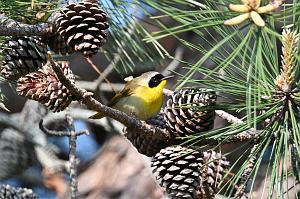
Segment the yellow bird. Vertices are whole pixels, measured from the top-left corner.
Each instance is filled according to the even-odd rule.
[[[108,105],[113,108],[134,116],[141,120],[146,120],[158,113],[163,103],[163,89],[167,83],[166,79],[170,78],[171,76],[165,77],[161,74],[157,72],[151,71],[142,74],[142,75],[135,78],[126,83],[122,91],[116,94]],[[103,117],[102,113],[98,113],[88,118],[92,119],[99,119]]]

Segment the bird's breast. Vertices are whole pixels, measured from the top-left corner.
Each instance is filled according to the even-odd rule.
[[[118,103],[113,107],[124,112],[128,114],[133,114],[138,118],[142,120],[146,120],[155,115],[158,113],[162,105],[163,101],[163,95],[162,90],[160,91],[156,89],[153,89],[145,87],[141,87],[141,88],[136,89],[134,93],[132,95],[122,99],[119,103]]]

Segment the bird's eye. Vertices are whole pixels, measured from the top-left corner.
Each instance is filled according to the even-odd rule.
[[[152,88],[158,86],[164,77],[162,74],[157,74],[151,78],[148,84],[150,88]]]

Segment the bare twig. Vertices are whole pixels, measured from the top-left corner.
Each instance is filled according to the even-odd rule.
[[[59,131],[57,130],[51,130],[44,126],[43,123],[43,119],[39,124],[40,128],[46,133],[53,135],[60,136],[69,136],[69,170],[71,182],[70,181],[71,187],[70,185],[71,191],[71,198],[74,199],[78,197],[77,175],[77,169],[76,148],[76,142],[77,136],[88,133],[85,131],[81,131],[77,133],[75,130],[73,117],[68,113],[65,114],[65,119],[64,126],[66,130]],[[56,119],[51,118],[50,121],[54,120]],[[58,120],[55,121],[59,121],[59,118]],[[48,121],[49,123],[49,118]]]
[[[67,130],[66,131],[52,130],[49,129],[43,125],[43,119],[42,119],[39,124],[40,129],[45,133],[46,133],[50,135],[59,136],[70,136],[70,137],[72,136],[72,132],[71,132]],[[89,134],[88,131],[78,131],[80,132],[76,132],[76,136],[79,136],[85,134],[85,135]]]
[[[15,20],[9,18],[2,15],[0,15],[0,35],[7,36],[43,36],[47,35],[52,34],[52,30],[53,28],[51,24],[49,23],[43,23],[35,25],[30,25],[15,21]]]
[[[218,116],[227,121],[230,123],[244,123],[242,120],[222,110],[217,110],[215,111]]]
[[[86,58],[87,61],[91,66],[99,75],[99,76],[103,78],[110,87],[112,91],[116,93],[116,92],[110,81],[106,78],[107,75],[104,76],[103,74],[97,67],[90,58]],[[98,84],[97,87],[99,86]]]
[[[76,145],[77,133],[76,135],[73,119],[69,114],[66,114],[66,119],[68,126],[70,134],[69,139],[69,154],[70,170],[71,188],[71,199],[76,199],[78,196],[78,189],[77,174],[77,170],[76,151]]]

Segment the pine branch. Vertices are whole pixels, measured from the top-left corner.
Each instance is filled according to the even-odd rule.
[[[116,110],[104,105],[98,101],[93,98],[90,93],[85,90],[79,88],[65,77],[59,66],[54,62],[53,58],[49,54],[49,61],[58,78],[63,85],[69,90],[71,94],[75,99],[79,100],[83,103],[89,108],[96,111],[101,113],[106,116],[116,120],[124,124],[128,128],[144,134],[146,138],[147,136],[154,137],[158,138],[156,139],[164,140],[168,141],[171,137],[169,133],[165,130],[160,129],[144,123],[139,120],[124,113],[120,111]]]
[[[43,23],[35,25],[31,25],[22,23],[14,20],[2,15],[0,15],[0,35],[5,36],[50,36],[48,35],[53,33],[52,32],[53,28],[51,24],[47,23]]]
[[[41,112],[37,111],[38,107],[34,106],[32,102],[28,101],[24,107],[18,118],[17,116],[15,119],[8,114],[0,113],[0,123],[2,126],[12,128],[21,135],[24,136],[24,140],[33,145],[38,160],[43,166],[48,167],[51,171],[60,170],[66,168],[66,162],[57,158],[55,154],[48,148],[44,135],[40,135],[43,133],[35,126],[36,119],[38,119],[42,111]],[[35,112],[35,116],[29,113]],[[31,117],[27,117],[28,113]],[[23,121],[24,117],[27,119]],[[28,125],[22,125],[26,123]],[[28,106],[30,109],[28,110]],[[27,127],[30,126],[30,128]],[[36,104],[38,103],[33,103]]]
[[[222,110],[217,110],[215,111],[218,116],[223,119],[230,123],[244,123],[242,120]]]
[[[261,132],[253,129],[249,129],[249,130],[244,131],[235,135],[230,136],[230,138],[228,135],[217,137],[219,138],[206,138],[202,140],[197,141],[197,145],[210,145],[212,146],[221,144],[240,143],[244,142],[253,141],[253,142],[258,139],[259,139],[260,133]]]

